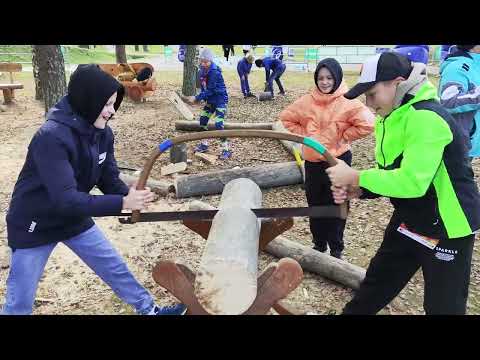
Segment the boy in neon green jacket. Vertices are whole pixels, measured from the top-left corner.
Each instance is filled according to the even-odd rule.
[[[425,64],[410,63],[406,57],[393,53],[383,53],[368,59],[363,66],[358,84],[344,95],[352,100],[365,92],[367,104],[379,115],[375,127],[377,168],[359,171],[351,168],[339,159],[337,166],[326,169],[332,183],[332,191],[336,204],[357,197],[363,198],[388,197],[395,209],[379,249],[369,265],[365,278],[359,290],[344,309],[344,314],[375,314],[395,298],[418,269],[422,269],[425,284],[424,309],[427,314],[465,314],[469,283],[474,234],[480,227],[480,198],[468,155],[467,139],[453,118],[439,103],[436,88],[427,80]]]

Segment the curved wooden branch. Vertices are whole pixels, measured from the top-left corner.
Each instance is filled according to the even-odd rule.
[[[238,137],[257,138],[271,138],[281,140],[285,140],[303,144],[312,148],[324,156],[330,166],[334,166],[337,162],[336,158],[331,155],[322,144],[311,138],[288,133],[265,130],[217,130],[213,131],[206,131],[186,134],[170,139],[164,141],[153,151],[144,166],[140,175],[137,185],[137,190],[144,189],[153,166],[158,157],[164,152],[169,149],[174,145],[187,142],[211,138],[234,138]],[[132,211],[131,223],[137,222],[140,216],[140,210]],[[345,218],[347,211],[347,202],[341,205]]]

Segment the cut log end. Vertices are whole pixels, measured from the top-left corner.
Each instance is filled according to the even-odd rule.
[[[199,302],[208,313],[218,315],[239,315],[246,311],[253,303],[257,295],[257,283],[256,274],[248,273],[244,265],[230,262],[219,261],[217,262],[208,264],[208,270],[200,268],[197,274],[195,284],[195,294]]]

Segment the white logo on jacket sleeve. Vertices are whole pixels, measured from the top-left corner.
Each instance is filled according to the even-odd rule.
[[[99,160],[98,164],[102,164],[105,161],[107,153],[105,152],[100,154],[99,155]]]
[[[444,89],[444,90],[441,95],[441,100],[448,100],[456,96],[460,93],[459,89],[456,85],[452,85]]]
[[[28,230],[29,233],[33,233],[34,230],[37,224],[35,221],[32,221]]]

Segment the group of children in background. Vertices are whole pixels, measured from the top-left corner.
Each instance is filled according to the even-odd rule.
[[[208,48],[203,48],[199,54],[200,72],[199,70],[200,86],[200,93],[195,96],[183,96],[183,100],[190,104],[195,104],[203,101],[205,104],[199,118],[200,124],[203,130],[208,130],[208,121],[214,121],[216,130],[223,130],[228,106],[228,95],[221,67],[214,62],[214,53]],[[280,55],[255,60],[254,54],[250,51],[253,45],[244,45],[244,52],[245,56],[237,63],[237,72],[240,78],[241,90],[244,98],[256,97],[251,91],[248,79],[254,61],[257,67],[265,67],[266,79],[266,86],[265,91],[270,91],[272,99],[274,95],[273,88],[273,81],[276,82],[279,88],[279,94],[285,95],[285,91],[281,82],[280,78],[285,71],[286,65],[279,59]],[[221,149],[220,159],[225,160],[232,156],[232,151],[226,138],[221,139]],[[208,151],[208,140],[204,139],[195,148],[195,152],[204,152]],[[234,50],[232,45],[222,45],[225,55],[228,61],[229,52]]]

